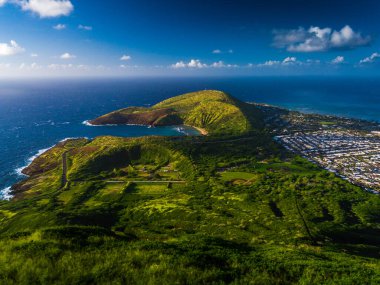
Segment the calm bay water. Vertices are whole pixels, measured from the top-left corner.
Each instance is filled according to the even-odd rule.
[[[139,126],[88,127],[81,122],[120,108],[133,105],[140,106],[148,106],[170,97],[187,92],[205,89],[217,89],[225,91],[242,100],[266,103],[304,112],[311,112],[380,121],[380,80],[376,78],[364,78],[360,79],[348,78],[205,78],[157,79],[141,78],[139,79],[94,79],[36,80],[0,81],[0,190],[8,187],[22,178],[16,171],[30,162],[30,158],[36,155],[41,149],[45,149],[66,138],[73,137],[87,137],[91,138],[101,135],[110,135],[132,137],[151,135],[181,135],[177,128],[170,127],[160,128],[150,128]]]

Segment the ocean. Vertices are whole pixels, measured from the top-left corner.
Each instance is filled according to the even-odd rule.
[[[380,122],[380,80],[376,78],[363,78],[283,77],[257,77],[253,78],[153,78],[105,79],[90,79],[0,80],[0,185],[1,197],[6,198],[7,189],[13,184],[23,178],[19,171],[31,162],[32,158],[63,139],[81,137],[93,138],[102,135],[133,137],[152,135],[162,135],[169,136],[194,134],[194,130],[170,127],[158,128],[149,128],[142,126],[116,126],[94,127],[86,126],[83,122],[108,112],[129,106],[149,106],[173,96],[192,91],[207,89],[217,89],[225,91],[244,101],[266,103],[304,112],[326,114],[371,120]]]

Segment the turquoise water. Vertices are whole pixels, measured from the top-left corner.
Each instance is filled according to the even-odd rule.
[[[30,157],[66,138],[75,137],[86,137],[91,138],[102,135],[133,137],[152,135],[175,136],[196,132],[188,129],[182,130],[173,127],[157,128],[149,128],[141,126],[117,126],[91,127],[84,125],[83,121],[94,118],[105,113],[128,106],[149,106],[167,98],[187,92],[205,89],[219,89],[227,92],[242,100],[266,103],[306,112],[313,112],[380,121],[380,84],[378,79],[328,78],[222,78],[152,79],[139,79],[33,80],[0,81],[0,190],[8,187],[23,178],[19,173],[21,168],[30,163]]]

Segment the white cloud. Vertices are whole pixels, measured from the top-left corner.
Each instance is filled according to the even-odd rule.
[[[25,52],[25,49],[19,46],[16,41],[12,40],[11,39],[10,43],[0,43],[0,56],[10,56]]]
[[[181,61],[176,63],[170,66],[175,69],[186,68],[187,66],[187,64],[185,62]]]
[[[273,45],[278,48],[284,48],[288,51],[293,52],[322,52],[337,49],[351,49],[362,46],[366,46],[371,42],[371,38],[368,36],[362,36],[360,32],[355,32],[348,24],[339,31],[333,30],[329,27],[325,28],[321,28],[312,26],[307,30],[302,27],[291,30],[274,30],[274,36]]]
[[[287,65],[292,64],[297,62],[297,61],[296,57],[288,57],[284,59],[282,63],[282,64]]]
[[[54,26],[53,25],[53,29],[58,30],[62,30],[66,29],[66,25],[62,24],[58,24]]]
[[[259,67],[266,67],[281,66],[298,65],[302,65],[302,62],[299,61],[298,62],[296,57],[286,57],[285,59],[281,61],[277,60],[269,60],[263,63],[256,65]]]
[[[196,59],[192,59],[187,63],[183,62],[185,61],[180,61],[170,66],[175,69],[188,68],[204,68],[208,66],[200,61],[201,60]]]
[[[76,56],[69,53],[65,53],[61,55],[60,58],[65,60],[72,59],[76,58]]]
[[[176,69],[191,68],[195,69],[210,68],[234,68],[238,67],[238,65],[226,64],[222,61],[215,62],[209,65],[204,63],[197,59],[192,59],[187,63],[183,61],[180,61],[170,66],[172,68]]]
[[[122,61],[126,61],[131,60],[132,57],[128,55],[124,55],[119,59]]]
[[[91,26],[80,25],[79,24],[78,29],[88,31],[90,31],[94,28]]]
[[[203,68],[207,67],[207,65],[202,63],[200,60],[197,60],[193,59],[188,63],[188,67],[193,68]]]
[[[339,64],[344,63],[345,59],[343,56],[337,56],[336,58],[332,60],[332,63],[335,64]]]
[[[340,48],[352,48],[354,47],[367,45],[370,41],[370,37],[362,37],[361,33],[354,32],[350,26],[346,25],[346,26],[342,28],[338,33],[338,31],[334,31],[331,36],[331,44],[333,47]]]
[[[34,53],[30,54],[30,56],[36,58],[34,57],[38,57],[38,54]]]
[[[360,59],[360,64],[372,63],[376,61],[379,57],[380,59],[380,53],[375,52],[375,53],[372,54],[372,55],[361,60]]]
[[[200,60],[196,59],[192,59],[187,63],[183,62],[185,61],[180,61],[170,66],[175,69],[188,68],[197,68],[199,69],[208,67],[207,64],[202,63]]]
[[[218,61],[220,62],[215,62],[210,66],[217,68],[221,68],[226,67],[226,66],[223,61]]]
[[[271,60],[267,61],[264,63],[258,65],[259,67],[266,66],[273,66],[278,65],[282,62],[278,61]]]
[[[48,18],[64,16],[68,16],[74,9],[74,7],[70,0],[16,0],[19,5],[21,6],[22,10],[26,11],[30,11],[38,15],[42,18]]]
[[[9,0],[0,0],[0,7],[4,6],[8,1]]]

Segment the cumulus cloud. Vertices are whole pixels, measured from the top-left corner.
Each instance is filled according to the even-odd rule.
[[[66,53],[63,54],[59,57],[62,59],[67,60],[76,58],[76,56],[66,52]]]
[[[0,43],[0,56],[10,56],[25,52],[25,49],[19,46],[16,41],[12,40],[11,39],[10,43]]]
[[[283,48],[290,52],[321,52],[340,49],[351,49],[368,45],[371,41],[371,36],[362,36],[360,32],[355,32],[348,24],[339,31],[333,30],[329,27],[325,28],[311,26],[307,31],[305,28],[301,27],[291,30],[275,30],[274,33],[273,45],[278,48]]]
[[[282,64],[286,65],[293,64],[297,62],[297,58],[295,57],[288,57],[284,59],[282,63]]]
[[[183,62],[185,61],[180,61],[170,66],[175,69],[188,68],[197,68],[199,69],[208,67],[208,65],[201,62],[200,60],[196,59],[192,59],[187,63]]]
[[[29,11],[38,15],[42,18],[50,18],[64,16],[68,16],[74,9],[74,7],[70,0],[16,0],[16,1],[24,11]]]
[[[215,62],[210,66],[217,68],[221,68],[226,67],[225,63],[222,61],[217,61],[219,62]]]
[[[335,64],[339,64],[344,63],[345,59],[343,56],[337,56],[336,58],[332,60],[332,63]]]
[[[30,54],[30,57],[34,57],[32,58],[38,57],[38,54],[34,53]]]
[[[371,63],[375,62],[379,57],[380,59],[380,53],[375,52],[375,53],[372,54],[372,55],[361,60],[360,59],[360,64],[364,64]]]
[[[94,28],[91,26],[80,25],[79,24],[78,29],[88,31],[90,31]]]
[[[259,67],[268,66],[273,66],[278,65],[282,62],[273,60],[269,60],[261,64],[258,64]]]
[[[132,57],[128,55],[124,55],[119,59],[122,61],[126,61],[131,60]]]
[[[62,24],[58,24],[54,26],[53,25],[53,29],[58,30],[62,30],[66,29],[66,25]]]
[[[215,62],[210,64],[203,63],[203,62],[197,59],[192,59],[188,62],[180,61],[170,66],[172,68],[176,69],[191,68],[195,69],[210,68],[229,68],[238,67],[238,65],[226,64],[222,61]]]
[[[207,65],[203,63],[199,60],[192,59],[188,64],[188,67],[193,68],[203,68],[207,67]]]
[[[302,63],[298,61],[296,57],[286,57],[285,59],[281,61],[277,60],[269,60],[263,63],[256,65],[259,67],[269,67],[278,66],[282,66],[297,65],[295,64],[301,65]]]
[[[187,66],[187,64],[185,62],[181,61],[178,62],[170,66],[175,69],[186,68]]]

